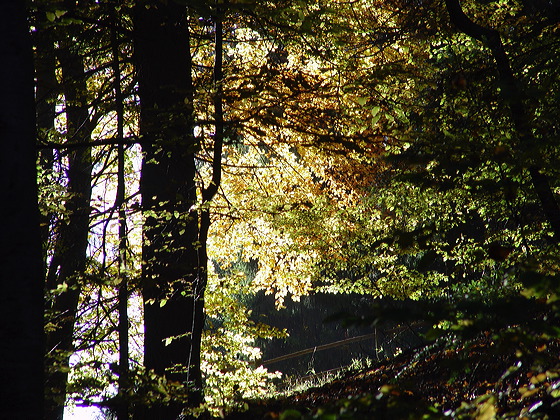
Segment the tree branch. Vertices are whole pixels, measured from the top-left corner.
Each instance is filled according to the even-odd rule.
[[[89,142],[59,143],[51,142],[47,142],[37,145],[36,148],[40,150],[50,149],[61,150],[70,150],[82,148],[96,147],[100,146],[109,145],[126,145],[141,144],[142,140],[137,136],[133,135],[131,136],[123,137],[122,139],[118,138],[109,138],[101,139]]]
[[[529,119],[522,98],[522,93],[519,88],[508,57],[505,51],[499,32],[493,29],[484,27],[472,21],[463,11],[459,0],[445,0],[446,6],[452,23],[462,32],[471,37],[480,41],[489,48],[496,63],[503,95],[510,108],[512,120],[521,142],[522,147],[526,150],[534,146],[536,141],[529,127]],[[548,176],[542,172],[542,168],[536,163],[532,163],[529,167],[529,172],[534,189],[537,194],[544,212],[553,230],[555,242],[560,243],[560,209],[551,188]]]

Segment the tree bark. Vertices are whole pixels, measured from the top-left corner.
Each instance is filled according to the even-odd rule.
[[[128,298],[129,298],[127,270],[127,231],[125,201],[126,197],[125,168],[125,147],[122,143],[124,136],[124,99],[121,87],[120,52],[120,44],[117,29],[119,23],[117,9],[111,9],[111,15],[113,26],[111,33],[113,78],[117,124],[116,137],[121,141],[117,146],[117,187],[115,203],[115,207],[118,211],[118,265],[120,281],[118,287],[118,330],[119,352],[118,387],[119,399],[116,411],[117,420],[129,420],[129,402],[127,398],[129,386],[129,337]]]
[[[142,289],[144,304],[144,364],[147,369],[189,386],[188,406],[196,406],[201,402],[200,339],[204,319],[199,308],[201,300],[198,255],[198,214],[192,207],[196,202],[195,163],[196,142],[194,137],[192,67],[185,7],[173,2],[161,2],[147,6],[141,2],[136,5],[134,13],[135,35],[135,61],[138,73],[140,104],[140,133],[144,155],[141,179],[142,206],[145,214],[143,250]],[[174,400],[167,403],[160,402],[137,413],[135,418],[152,419],[177,419],[186,403]]]
[[[43,418],[43,353],[43,289],[42,262],[37,195],[36,176],[34,80],[32,52],[25,3],[19,0],[0,2],[0,114],[0,186],[2,193],[2,203],[0,207],[0,310],[0,377],[2,382],[0,394],[0,418],[22,420]]]
[[[208,263],[207,242],[209,229],[211,225],[210,203],[217,193],[221,184],[222,172],[222,157],[224,133],[223,88],[223,33],[222,12],[219,8],[215,11],[214,22],[215,20],[214,29],[215,34],[213,79],[214,89],[213,105],[214,107],[214,134],[213,138],[214,142],[214,146],[212,162],[212,177],[210,183],[202,192],[202,203],[200,213],[200,218],[198,260],[198,264],[199,270],[196,294],[199,298],[195,302],[195,312],[197,317],[200,318],[204,316],[204,299],[205,291],[208,279]],[[202,336],[203,323],[199,323],[196,333],[197,338]],[[200,341],[198,347],[200,352]]]
[[[58,229],[54,253],[47,275],[47,291],[54,290],[59,286],[64,286],[65,291],[54,294],[48,306],[53,317],[52,321],[57,328],[47,334],[47,350],[46,419],[61,420],[63,415],[67,386],[69,359],[74,350],[73,339],[76,315],[81,289],[81,277],[86,268],[90,212],[90,203],[92,191],[91,182],[91,148],[85,147],[72,150],[68,156],[67,178],[68,182],[67,192],[68,196],[65,205],[68,214],[66,220],[62,220]],[[62,43],[58,55],[62,70],[62,90],[65,98],[67,127],[67,142],[90,142],[92,129],[88,111],[86,78],[83,61],[78,50],[78,44],[71,37],[79,29],[75,27],[68,30],[67,38]]]

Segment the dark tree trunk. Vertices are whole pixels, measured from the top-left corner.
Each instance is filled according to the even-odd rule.
[[[208,265],[207,242],[209,229],[211,224],[210,203],[217,193],[221,184],[222,172],[222,156],[224,135],[223,86],[223,35],[222,10],[218,9],[213,18],[215,22],[214,30],[215,34],[213,80],[213,87],[214,95],[213,99],[214,111],[214,146],[212,162],[212,177],[211,181],[202,192],[202,204],[200,212],[199,243],[200,244],[198,260],[200,282],[197,282],[197,287],[196,294],[201,297],[195,303],[195,312],[197,316],[202,317],[204,312],[204,296],[208,278]],[[203,324],[198,324],[199,330],[195,332],[200,336],[202,335]]]
[[[34,81],[31,45],[24,2],[17,0],[0,2],[0,115],[0,188],[2,192],[2,203],[0,207],[0,376],[0,419],[38,420],[43,418],[43,279],[36,178]]]
[[[186,8],[177,2],[162,2],[147,8],[140,2],[135,9],[135,60],[138,72],[140,104],[140,132],[144,155],[141,180],[141,190],[145,217],[143,250],[142,289],[144,304],[145,347],[144,362],[146,368],[175,381],[192,386],[187,405],[194,406],[201,403],[200,341],[203,323],[201,287],[198,236],[198,214],[192,209],[196,201],[195,160],[196,143],[193,133],[193,92]],[[166,403],[158,403],[138,414],[137,418],[156,420],[161,419],[170,420],[178,417],[185,403],[177,400]]]
[[[127,396],[129,385],[129,336],[128,299],[129,295],[128,288],[128,281],[126,273],[127,263],[127,231],[125,202],[126,198],[125,163],[125,147],[122,142],[124,137],[124,99],[121,87],[120,44],[117,28],[119,24],[117,9],[112,9],[111,14],[112,22],[114,26],[111,31],[112,64],[116,114],[117,120],[117,131],[116,136],[119,143],[117,147],[117,186],[115,206],[118,210],[118,265],[120,281],[118,287],[118,332],[119,352],[118,387],[119,399],[116,411],[117,420],[129,420],[129,403]]]
[[[90,216],[91,182],[91,173],[92,169],[90,148],[82,147],[69,151],[67,175],[68,185],[67,191],[68,195],[65,205],[69,215],[59,224],[54,254],[47,275],[47,290],[56,289],[58,285],[67,284],[66,292],[54,295],[49,303],[48,309],[53,317],[51,321],[58,327],[47,334],[47,350],[46,419],[53,420],[61,420],[63,415],[67,384],[69,359],[74,350],[73,337],[76,314],[81,288],[81,277],[85,270]],[[86,96],[87,89],[83,62],[71,34],[74,28],[70,28],[67,40],[63,42],[59,54],[62,71],[62,89],[65,98],[67,125],[67,143],[80,142],[88,143],[91,138],[92,125],[89,120],[88,107]]]

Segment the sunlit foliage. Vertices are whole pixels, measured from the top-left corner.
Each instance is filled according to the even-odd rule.
[[[546,297],[537,280],[558,275],[557,242],[532,183],[530,169],[536,165],[549,178],[553,193],[558,196],[558,20],[522,1],[465,1],[464,10],[473,20],[500,32],[528,114],[527,129],[534,141],[527,145],[512,118],[511,104],[491,53],[483,44],[452,26],[443,1],[356,1],[314,2],[299,1],[259,2],[230,1],[223,17],[224,31],[223,95],[225,124],[221,184],[212,202],[194,204],[193,210],[209,209],[212,221],[207,245],[210,262],[202,361],[207,406],[215,415],[243,405],[243,399],[263,397],[280,375],[258,366],[261,354],[255,340],[282,336],[287,333],[255,322],[250,315],[250,296],[261,289],[275,296],[277,307],[316,291],[367,294],[373,300],[385,297],[440,300],[449,303],[479,301],[486,303],[517,295],[527,277],[537,282],[524,295]],[[113,396],[118,375],[115,312],[120,275],[126,275],[131,285],[131,365],[157,398],[171,398],[175,384],[161,384],[162,379],[141,370],[142,318],[138,297],[142,222],[138,187],[141,153],[138,146],[126,147],[127,272],[119,272],[116,194],[117,149],[109,140],[115,137],[116,123],[108,41],[97,24],[109,21],[107,12],[99,5],[81,16],[72,16],[63,8],[48,7],[45,17],[63,33],[65,25],[79,25],[97,41],[80,38],[77,45],[84,60],[86,91],[91,116],[92,174],[87,267],[77,282],[81,290],[74,340],[76,348],[72,366],[50,366],[55,369],[72,369],[70,392],[77,401],[102,403]],[[214,61],[214,22],[205,2],[193,2],[186,11],[191,32],[198,197],[211,182],[216,132],[212,68]],[[59,91],[54,97],[58,114],[52,129],[43,134],[42,147],[54,146],[51,167],[41,166],[40,199],[50,232],[46,242],[46,263],[50,263],[59,229],[68,219],[68,132],[66,122],[67,101]],[[120,8],[122,86],[125,93],[125,134],[132,144],[138,131],[138,101],[131,53],[129,1]],[[59,314],[48,312],[46,328],[56,330]],[[67,291],[64,282],[47,292],[52,299]],[[56,68],[58,83],[63,82],[61,70]],[[170,219],[187,216],[167,213]]]

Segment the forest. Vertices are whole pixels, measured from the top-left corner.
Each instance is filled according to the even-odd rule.
[[[0,2],[0,264],[0,418],[62,420],[74,409],[95,409],[99,419],[131,420],[229,419],[429,419],[560,418],[560,3],[552,0],[7,0]]]

